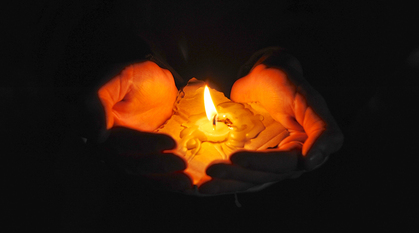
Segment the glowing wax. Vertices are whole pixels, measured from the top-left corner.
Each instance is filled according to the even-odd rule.
[[[185,158],[188,162],[188,166],[185,171],[192,179],[194,184],[199,185],[210,179],[205,172],[208,165],[215,161],[228,160],[230,155],[238,150],[244,149],[249,150],[265,150],[271,147],[275,147],[288,135],[288,131],[279,123],[273,120],[269,113],[258,103],[236,103],[231,101],[222,93],[212,89],[210,95],[214,105],[213,112],[207,115],[204,98],[205,86],[205,82],[192,78],[184,88],[180,90],[176,101],[173,108],[174,112],[172,116],[167,122],[155,131],[159,133],[165,133],[174,138],[177,143],[177,149],[173,152]],[[217,123],[214,130],[212,118],[217,115]]]

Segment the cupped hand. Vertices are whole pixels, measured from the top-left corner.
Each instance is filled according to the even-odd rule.
[[[236,81],[231,92],[231,99],[236,102],[259,102],[270,113],[273,118],[284,126],[289,132],[289,136],[282,141],[276,149],[261,151],[241,151],[231,155],[229,164],[214,164],[207,169],[207,174],[211,176],[212,180],[202,185],[200,191],[204,193],[223,193],[251,190],[258,190],[278,181],[289,178],[295,178],[299,176],[305,171],[313,170],[323,164],[327,159],[329,155],[339,150],[343,142],[343,134],[328,109],[323,97],[309,85],[302,75],[302,71],[298,70],[298,66],[275,66],[269,67],[263,63],[255,66],[248,75]]]
[[[167,135],[152,133],[155,129],[164,123],[172,114],[173,105],[177,95],[177,91],[172,74],[167,70],[150,61],[128,65],[120,74],[113,78],[101,87],[98,92],[99,99],[103,106],[106,117],[107,139],[101,144],[111,155],[113,161],[126,172],[140,177],[147,181],[153,181],[152,184],[172,190],[182,191],[192,187],[190,179],[183,171],[186,167],[186,163],[182,158],[166,151],[176,147],[175,141]]]
[[[106,116],[106,126],[108,130],[114,126],[122,126],[141,131],[152,131],[164,123],[172,114],[173,104],[177,95],[177,91],[172,74],[168,70],[160,68],[158,65],[150,61],[146,61],[128,66],[123,71],[100,88],[98,92],[99,98],[104,108]]]

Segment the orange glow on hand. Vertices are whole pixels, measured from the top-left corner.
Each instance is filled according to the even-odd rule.
[[[153,131],[167,120],[172,114],[172,107],[177,95],[177,91],[172,74],[167,70],[160,68],[155,62],[147,61],[127,66],[121,73],[109,81],[99,89],[98,94],[100,100],[104,108],[106,116],[107,129],[117,126],[122,126],[141,131]]]
[[[231,99],[236,102],[257,102],[261,103],[274,119],[283,125],[290,133],[289,137],[283,140],[277,148],[285,150],[296,148],[302,149],[302,154],[306,155],[317,139],[326,129],[326,123],[313,109],[308,103],[306,99],[296,86],[288,77],[286,73],[279,69],[275,68],[269,68],[262,64],[260,64],[253,69],[248,75],[236,81],[231,92]]]

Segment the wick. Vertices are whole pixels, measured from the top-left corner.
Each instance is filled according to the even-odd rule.
[[[215,130],[216,129],[217,115],[216,113],[213,118],[213,122],[212,120],[213,126],[213,130]]]
[[[217,117],[217,121],[216,119],[217,122],[222,122],[228,126],[228,127],[232,127],[233,125],[232,121],[227,118],[223,119],[221,119]]]

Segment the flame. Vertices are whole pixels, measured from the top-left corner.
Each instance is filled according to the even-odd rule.
[[[205,86],[204,95],[205,110],[207,117],[209,121],[213,122],[214,118],[218,113],[213,102],[210,94],[209,89],[207,86]]]

